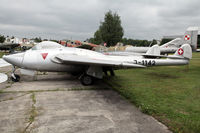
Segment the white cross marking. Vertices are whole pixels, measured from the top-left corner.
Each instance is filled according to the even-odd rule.
[[[183,50],[181,48],[178,50],[178,54],[181,55],[183,54]]]

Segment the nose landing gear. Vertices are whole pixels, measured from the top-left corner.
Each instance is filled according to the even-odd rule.
[[[20,78],[20,76],[16,74],[12,74],[11,76],[11,80],[15,82],[19,82]]]
[[[12,69],[11,80],[15,82],[19,82],[20,78],[20,76],[16,74],[15,73],[16,67],[13,65]]]

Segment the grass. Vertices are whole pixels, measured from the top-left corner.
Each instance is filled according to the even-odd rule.
[[[6,53],[4,52],[0,52],[0,58],[2,58],[2,56]]]
[[[143,112],[147,114],[151,115],[169,127],[170,130],[177,133],[200,133],[200,53],[193,53],[193,58],[190,62],[190,65],[184,66],[174,66],[154,67],[142,69],[132,69],[120,70],[116,71],[116,77],[110,78],[105,78],[105,81],[109,84],[121,94],[128,99],[138,107]]]

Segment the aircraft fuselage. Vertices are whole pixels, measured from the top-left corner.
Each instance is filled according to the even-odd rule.
[[[88,50],[75,48],[61,48],[57,49],[39,50],[29,50],[23,53],[22,53],[6,56],[3,58],[6,60],[10,63],[21,68],[26,69],[42,71],[47,71],[64,72],[62,71],[69,72],[74,72],[83,70],[83,69],[88,66],[84,64],[78,65],[68,63],[68,64],[64,63],[64,64],[59,62],[59,60],[55,59],[55,56],[59,54],[72,55],[76,54],[75,55],[91,57],[94,59],[100,60],[115,61],[122,61],[125,63],[136,64],[146,66],[151,66],[172,65],[181,65],[188,64],[189,61],[184,59],[183,60],[179,59],[152,59],[145,58],[142,56],[115,56],[103,55],[103,54]]]

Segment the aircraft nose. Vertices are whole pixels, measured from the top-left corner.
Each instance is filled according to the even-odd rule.
[[[9,63],[19,67],[21,67],[24,56],[24,53],[18,53],[16,54],[8,55],[4,55],[2,58]]]

